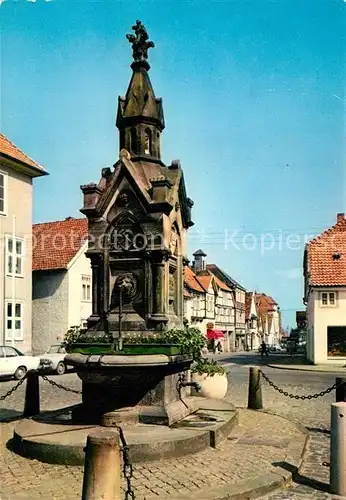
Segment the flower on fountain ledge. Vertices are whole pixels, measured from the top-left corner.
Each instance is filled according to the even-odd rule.
[[[145,352],[146,346],[149,350],[151,346],[156,346],[156,353],[160,346],[166,348],[171,346],[175,348],[175,353],[186,354],[190,354],[196,360],[201,358],[201,351],[205,343],[205,337],[199,329],[191,327],[184,329],[172,329],[165,332],[156,333],[154,332],[143,333],[141,332],[128,334],[124,334],[123,339],[123,348],[124,352],[133,350],[135,346],[143,346],[141,350]],[[113,351],[113,347],[114,339],[112,335],[108,335],[101,332],[94,332],[92,333],[82,329],[78,326],[72,326],[68,331],[65,336],[63,344],[68,352],[79,345],[84,344],[82,348],[84,353],[87,344],[96,346],[104,343],[104,349]]]
[[[210,360],[206,358],[201,358],[192,365],[191,370],[192,373],[195,373],[200,375],[205,374],[212,376],[216,374],[222,375],[226,375],[229,371],[228,369],[221,365],[215,360]]]
[[[91,335],[90,333],[88,334],[86,329],[83,329],[79,326],[71,326],[66,333],[63,342],[63,344],[68,353],[69,348],[74,344],[108,344],[113,342],[112,338],[102,332],[95,332]]]

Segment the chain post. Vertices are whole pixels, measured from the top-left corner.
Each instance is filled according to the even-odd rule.
[[[346,378],[342,378],[338,377],[336,379],[336,402],[346,402]]]
[[[257,367],[250,367],[249,372],[249,376],[248,399],[248,409],[256,410],[263,409],[262,395],[261,386],[261,370]]]
[[[101,429],[91,432],[88,436],[85,451],[85,460],[82,493],[82,500],[100,500],[104,499],[115,500],[120,500],[121,490],[121,463],[120,450],[119,433]]]
[[[39,374],[34,371],[30,372],[30,370],[27,374],[26,389],[25,394],[24,417],[30,417],[36,415],[40,412],[40,402],[39,379]]]

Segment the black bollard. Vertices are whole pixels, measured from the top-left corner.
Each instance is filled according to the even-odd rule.
[[[337,377],[336,380],[336,402],[346,402],[346,378],[341,378]]]
[[[39,376],[37,372],[28,372],[26,380],[25,404],[24,409],[24,417],[30,417],[36,415],[40,412],[40,404],[39,381]]]
[[[261,377],[260,368],[256,367],[250,367],[249,374],[248,402],[248,409],[258,410],[263,408],[262,398],[261,385]]]

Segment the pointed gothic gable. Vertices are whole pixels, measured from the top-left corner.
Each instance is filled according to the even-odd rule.
[[[123,182],[125,180],[129,187],[135,194],[139,202],[146,208],[151,203],[151,199],[148,190],[146,179],[140,176],[137,170],[129,159],[129,156],[126,150],[122,150],[120,154],[120,160],[115,165],[115,169],[109,182],[106,186],[98,201],[96,209],[99,214],[105,213],[116,200],[121,191],[119,188]]]

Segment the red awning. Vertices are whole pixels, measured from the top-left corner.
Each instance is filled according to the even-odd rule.
[[[207,329],[207,339],[210,340],[214,340],[222,338],[224,338],[224,334],[221,330]]]

